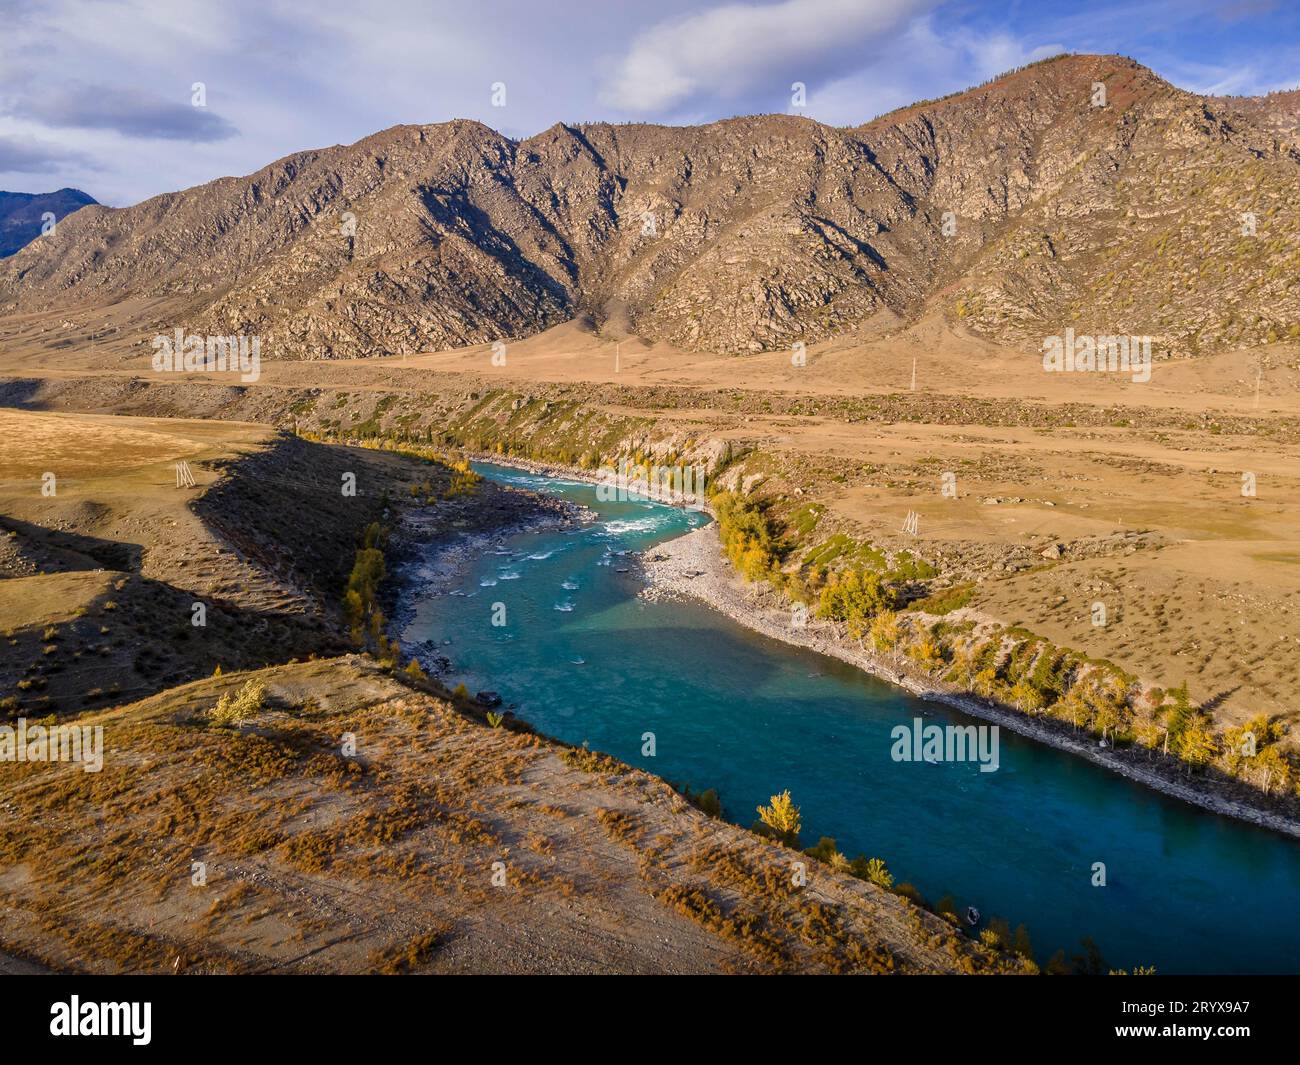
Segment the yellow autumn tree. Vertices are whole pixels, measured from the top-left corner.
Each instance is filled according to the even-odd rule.
[[[917,642],[908,647],[906,654],[928,672],[944,664],[943,651],[941,645],[932,635],[927,633]]]
[[[893,650],[898,642],[900,633],[897,615],[894,610],[885,610],[878,613],[871,625],[871,639],[873,647],[879,652],[887,652]]]
[[[877,616],[883,611],[892,610],[896,603],[896,595],[877,572],[866,570],[847,570],[833,575],[821,591],[818,613],[820,617],[842,622],[851,638],[861,640]]]
[[[769,834],[791,846],[797,846],[801,823],[800,808],[793,803],[789,789],[771,797],[769,806],[759,806],[757,810],[761,823]]]
[[[1012,704],[1022,712],[1033,713],[1040,711],[1045,708],[1046,702],[1041,691],[1037,688],[1026,678],[1020,678],[1012,685],[1009,695]]]
[[[1134,737],[1137,743],[1151,751],[1160,745],[1164,729],[1157,722],[1149,718],[1143,718],[1134,725],[1133,730]]]
[[[1208,764],[1218,751],[1212,732],[1198,720],[1187,725],[1178,739],[1178,755],[1188,766],[1189,775],[1193,770]]]
[[[1276,787],[1283,795],[1290,790],[1295,775],[1292,765],[1277,747],[1269,747],[1260,751],[1254,761],[1252,777],[1268,796]]]

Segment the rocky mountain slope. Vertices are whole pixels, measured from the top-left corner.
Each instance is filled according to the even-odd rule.
[[[938,307],[978,333],[1030,347],[1071,325],[1080,333],[1150,334],[1157,357],[1300,336],[1300,296],[1289,282],[1299,264],[1300,156],[1289,94],[1253,100],[1201,98],[1175,88],[1131,60],[1110,56],[1069,56],[1045,61],[943,100],[915,105],[855,128],[837,129],[789,114],[738,118],[699,127],[560,125],[518,143],[474,122],[394,127],[349,146],[297,153],[245,178],[226,178],[120,210],[90,207],[60,226],[58,241],[28,249],[0,267],[0,313],[155,298],[139,327],[261,335],[267,357],[324,358],[403,353],[528,335],[578,315],[690,349],[726,352],[773,350],[842,333],[882,310],[907,317]]]
[[[0,258],[13,254],[40,236],[45,214],[53,213],[56,223],[84,206],[97,203],[92,197],[77,189],[65,188],[51,193],[37,194],[0,191]]]

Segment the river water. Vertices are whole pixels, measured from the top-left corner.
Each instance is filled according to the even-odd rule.
[[[1002,730],[997,772],[982,772],[974,762],[901,762],[891,759],[891,729],[919,717],[936,724],[981,724],[958,712],[923,701],[837,661],[755,634],[696,602],[642,600],[630,555],[689,530],[706,519],[697,513],[648,502],[600,502],[592,485],[480,463],[478,471],[500,482],[561,496],[594,508],[599,520],[581,527],[518,534],[478,556],[448,592],[422,587],[418,566],[406,590],[405,644],[431,641],[454,663],[449,682],[498,691],[519,716],[547,734],[604,751],[674,782],[718,790],[728,819],[749,826],[759,803],[787,788],[802,810],[804,846],[831,835],[845,854],[883,858],[899,882],[909,881],[932,901],[943,895],[1028,928],[1040,962],[1058,948],[1074,954],[1081,936],[1092,936],[1111,968],[1153,964],[1161,972],[1300,972],[1300,843],[1179,803],[1078,759]],[[1093,886],[1095,864],[1105,864],[1106,886]],[[655,756],[642,755],[645,733],[654,733]]]

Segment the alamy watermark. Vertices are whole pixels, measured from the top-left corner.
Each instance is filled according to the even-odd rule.
[[[702,508],[705,502],[706,471],[701,465],[685,465],[667,466],[638,464],[625,460],[617,467],[604,467],[599,471],[596,489],[597,499],[602,502],[678,502],[695,509]]]
[[[256,382],[260,376],[260,336],[218,336],[186,335],[181,328],[176,328],[171,336],[161,334],[154,337],[150,345],[154,348],[152,364],[155,372],[215,372],[240,371],[242,383]]]
[[[1131,372],[1133,383],[1147,383],[1151,377],[1151,340],[1150,336],[1076,335],[1073,328],[1067,328],[1063,336],[1048,336],[1042,342],[1044,370],[1048,372]]]
[[[81,1001],[78,995],[72,995],[69,1001],[55,1001],[50,1008],[51,1018],[49,1028],[51,1036],[90,1036],[131,1037],[133,1045],[144,1046],[151,1042],[151,1002],[115,1002]]]
[[[28,724],[25,718],[17,718],[16,726],[0,725],[0,762],[80,762],[85,772],[99,772],[103,765],[103,726],[51,725]]]
[[[999,744],[999,727],[995,725],[953,725],[925,724],[921,718],[914,718],[910,725],[897,725],[891,731],[891,759],[896,762],[978,762],[980,772],[994,772],[1000,767]]]

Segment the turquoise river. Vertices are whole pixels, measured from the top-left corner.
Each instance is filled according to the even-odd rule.
[[[831,835],[845,854],[883,858],[898,880],[911,882],[931,901],[950,892],[960,904],[1028,926],[1040,963],[1059,947],[1076,954],[1081,936],[1092,936],[1111,968],[1154,965],[1159,972],[1300,972],[1300,842],[1181,804],[1075,757],[1001,730],[999,770],[982,774],[975,763],[894,762],[889,731],[918,717],[941,724],[970,720],[823,656],[759,636],[693,600],[646,601],[628,556],[701,524],[702,515],[656,503],[600,502],[592,485],[482,463],[478,472],[503,483],[561,496],[595,509],[597,521],[579,527],[519,533],[482,552],[448,591],[423,588],[418,564],[406,590],[404,643],[431,642],[454,663],[450,682],[499,692],[533,727],[567,742],[583,742],[671,781],[718,790],[728,818],[748,827],[759,803],[787,788],[802,809],[804,846]],[[643,733],[655,733],[655,757],[642,757]],[[1107,886],[1092,886],[1095,862],[1105,862]],[[504,604],[506,625],[491,624],[496,603]]]

